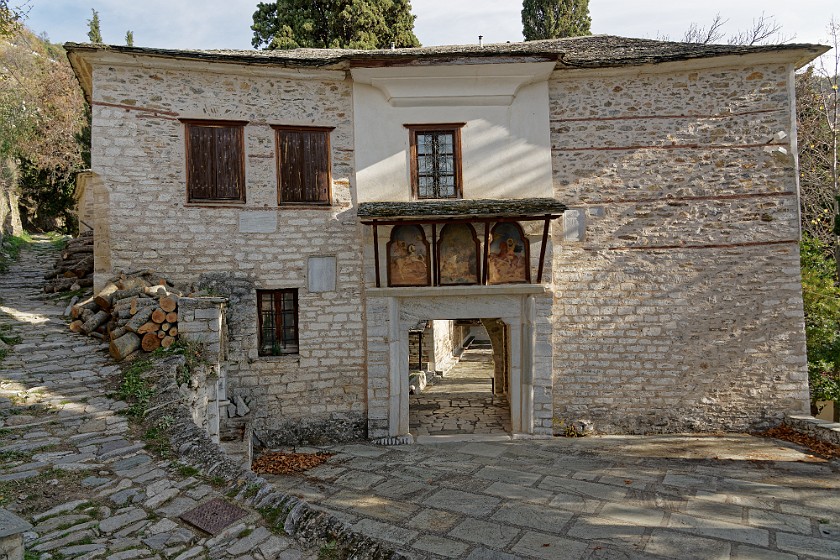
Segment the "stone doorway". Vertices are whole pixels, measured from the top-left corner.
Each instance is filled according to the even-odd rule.
[[[366,290],[368,378],[368,435],[372,440],[409,438],[409,331],[420,321],[432,317],[451,319],[469,317],[501,321],[507,334],[506,379],[507,395],[510,406],[510,437],[542,435],[551,436],[551,353],[537,348],[550,348],[551,328],[548,322],[553,295],[542,286],[528,285],[504,286],[463,286],[442,288],[382,288]]]
[[[414,376],[411,388],[413,394],[409,397],[409,432],[416,438],[436,436],[489,435],[511,434],[511,418],[504,373],[506,369],[507,341],[504,330],[493,341],[480,320],[454,322],[455,328],[450,330],[455,334],[457,344],[453,345],[453,352],[458,360],[441,375],[430,371],[428,379],[429,384],[422,389]],[[427,354],[437,354],[441,345],[436,343],[439,336],[426,346],[436,346]],[[500,379],[496,379],[497,370],[502,372]],[[493,320],[492,325],[499,325]]]

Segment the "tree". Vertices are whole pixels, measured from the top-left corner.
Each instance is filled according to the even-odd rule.
[[[333,0],[329,2],[313,2],[309,0],[278,0],[274,2],[260,2],[253,16],[253,32],[252,45],[256,48],[274,49],[319,48],[384,49],[394,45],[399,48],[421,46],[413,32],[415,16],[411,14],[410,0]]]
[[[590,35],[591,19],[589,13],[588,0],[524,0],[521,14],[523,27],[523,34],[526,41],[545,39],[552,39],[577,36]]]
[[[9,0],[0,0],[0,37],[10,36],[19,28],[21,20],[24,18],[25,14],[24,7],[9,6]]]
[[[21,197],[22,214],[29,219],[28,226],[37,229],[68,226],[72,202],[73,175],[83,166],[83,148],[78,139],[84,127],[84,102],[76,80],[62,48],[42,40],[21,25],[9,39],[0,43],[0,155],[3,177],[13,181]],[[55,222],[57,215],[63,218]]]
[[[88,36],[91,43],[99,44],[103,43],[103,39],[101,34],[100,25],[99,15],[96,10],[92,9],[92,18],[87,21],[89,27]]]
[[[125,40],[126,46],[133,47],[134,45],[134,38],[133,31],[129,30],[127,32],[126,30]]]

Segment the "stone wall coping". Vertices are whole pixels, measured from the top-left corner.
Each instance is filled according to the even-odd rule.
[[[23,519],[5,509],[0,508],[0,538],[2,538],[18,534],[25,532],[31,529],[32,525]]]
[[[511,285],[501,285],[487,286],[479,285],[435,287],[402,287],[369,288],[364,291],[368,297],[452,297],[494,295],[540,295],[553,293],[548,287],[541,284],[513,284]]]
[[[194,301],[202,303],[219,304],[227,304],[229,300],[227,298],[219,296],[185,296],[179,299],[179,301]]]
[[[806,414],[789,414],[785,416],[784,423],[791,428],[800,432],[805,433],[816,438],[836,445],[840,445],[840,423],[815,418]]]

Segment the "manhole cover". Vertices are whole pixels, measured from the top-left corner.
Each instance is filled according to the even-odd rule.
[[[238,507],[234,506],[223,500],[217,498],[203,504],[186,512],[180,516],[182,520],[214,536],[218,534],[224,529],[236,521],[247,515],[246,511]]]

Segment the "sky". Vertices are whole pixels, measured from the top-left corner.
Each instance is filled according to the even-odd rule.
[[[46,33],[52,42],[86,42],[91,9],[99,11],[103,38],[106,43],[123,45],[126,30],[133,30],[136,46],[183,49],[250,49],[252,33],[250,27],[257,0],[28,0],[29,13],[27,24],[36,33]],[[708,0],[702,2],[682,0],[589,0],[592,33],[656,39],[666,37],[678,40],[693,22],[706,27],[718,13],[727,21],[724,29],[729,35],[750,27],[760,15],[771,16],[781,25],[783,34],[797,43],[827,43],[827,26],[832,16],[840,21],[840,2],[833,0]],[[477,43],[479,35],[484,35],[484,43],[521,41],[521,0],[411,0],[413,12],[416,16],[415,33],[424,46]],[[11,0],[10,4],[23,3],[27,0]]]

